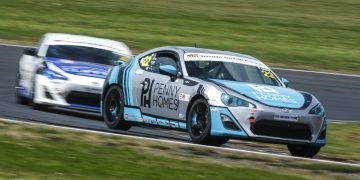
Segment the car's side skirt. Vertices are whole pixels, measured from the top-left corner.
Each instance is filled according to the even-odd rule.
[[[182,130],[187,130],[186,123],[186,122],[173,119],[166,118],[154,116],[153,115],[143,114],[140,109],[141,108],[129,106],[125,106],[124,109],[123,119],[126,121],[131,122],[137,124],[142,124],[152,126],[158,126],[164,128],[168,128]]]

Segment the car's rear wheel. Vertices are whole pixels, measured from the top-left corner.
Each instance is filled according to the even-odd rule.
[[[103,116],[105,122],[108,127],[112,129],[127,130],[131,128],[131,125],[130,125],[124,121],[123,117],[124,111],[124,98],[123,93],[121,88],[117,86],[113,86],[109,88],[109,89],[106,93],[104,100],[104,104],[102,108]]]
[[[321,147],[321,146],[308,145],[294,144],[289,144],[287,146],[289,151],[293,156],[306,157],[311,158],[313,157],[320,151]]]
[[[204,99],[198,99],[194,101],[194,102],[191,106],[188,113],[187,118],[188,118],[187,123],[187,127],[191,140],[196,143],[203,144],[219,146],[227,142],[229,138],[223,137],[212,137],[210,133],[211,131],[211,116],[209,110],[209,106],[206,100]]]

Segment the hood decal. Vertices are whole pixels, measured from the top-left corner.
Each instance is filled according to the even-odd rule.
[[[81,62],[69,60],[54,58],[47,58],[47,60],[65,72],[70,74],[82,76],[99,78],[104,79],[105,79],[111,66],[105,65],[94,64],[94,63]]]
[[[250,83],[221,80],[212,79],[211,81],[223,87],[227,88],[266,105],[277,107],[292,108],[300,108],[304,106],[305,100],[304,96],[299,92],[295,90],[288,88],[276,86],[264,85]]]

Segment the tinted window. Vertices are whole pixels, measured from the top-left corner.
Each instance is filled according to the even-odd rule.
[[[117,54],[114,52],[102,49],[95,48],[82,46],[60,45],[51,45],[48,49],[46,56],[47,57],[72,60],[77,61],[87,62],[101,64],[111,65],[115,65],[116,60],[117,61],[127,61],[128,57],[127,57]]]
[[[140,59],[139,63],[142,69],[155,73],[159,73],[159,70],[160,66],[165,65],[171,65],[175,67],[175,68],[179,67],[177,65],[177,59],[175,55],[171,53],[155,53],[148,55]]]
[[[185,63],[188,74],[192,77],[196,77],[204,79],[217,79],[234,81],[255,83],[260,84],[264,84],[268,85],[279,86],[279,82],[275,76],[271,71],[258,68],[259,67],[237,63],[218,61],[186,61]]]

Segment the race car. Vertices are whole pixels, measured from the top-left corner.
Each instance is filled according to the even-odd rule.
[[[326,143],[326,116],[324,108],[318,100],[311,94],[297,91],[288,87],[288,81],[284,78],[280,78],[267,66],[259,60],[250,56],[232,52],[190,47],[161,47],[144,52],[123,65],[113,67],[105,81],[102,94],[102,115],[107,127],[114,129],[127,130],[134,125],[148,125],[187,131],[192,141],[196,143],[212,145],[222,145],[230,139],[245,139],[286,144],[291,154],[295,156],[314,157]]]
[[[128,60],[133,55],[128,47],[123,43],[111,40],[86,36],[55,33],[48,33],[43,36],[39,42],[37,48],[26,48],[19,61],[16,85],[16,98],[18,103],[25,104],[29,104],[33,107],[39,109],[49,106],[56,106],[91,111],[100,112],[100,101],[103,83],[110,68],[115,65],[120,64]]]

